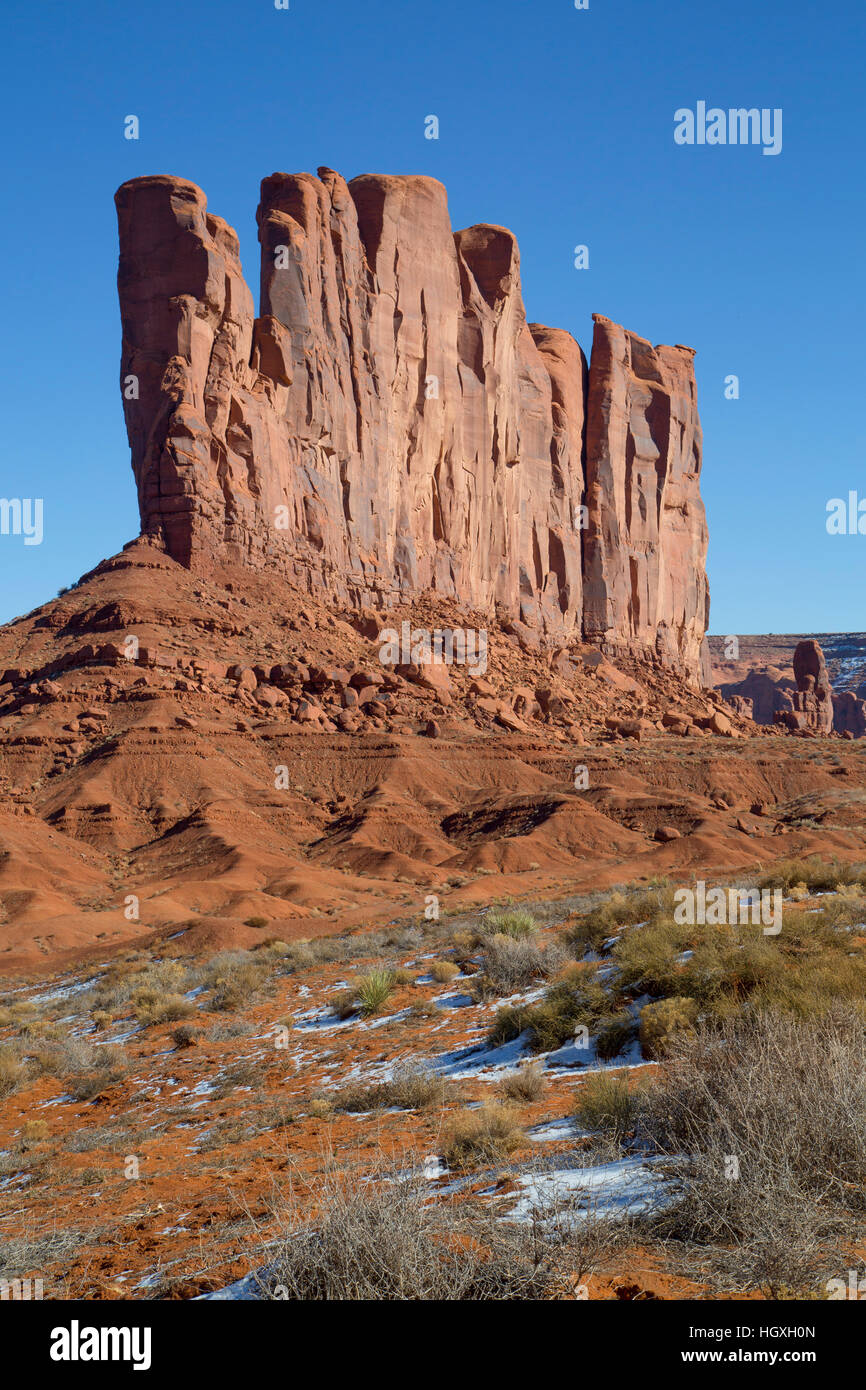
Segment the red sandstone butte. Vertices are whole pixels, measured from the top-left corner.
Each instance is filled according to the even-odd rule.
[[[325,167],[318,175],[275,173],[263,181],[257,217],[261,247],[260,316],[242,274],[236,233],[208,211],[204,192],[185,180],[157,175],[125,182],[116,195],[120,238],[119,290],[123,332],[121,379],[143,532],[191,570],[207,573],[226,563],[274,569],[316,591],[374,608],[426,590],[536,629],[552,640],[582,636],[612,649],[650,650],[697,682],[710,676],[703,642],[708,618],[707,533],[700,493],[701,438],[691,349],[653,346],[596,314],[591,364],[570,333],[525,321],[517,243],[509,230],[484,224],[452,233],[444,186],[429,177],[364,175],[349,182]]]

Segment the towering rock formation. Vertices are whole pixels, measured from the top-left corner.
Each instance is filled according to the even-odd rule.
[[[117,193],[120,240],[119,289],[123,330],[121,381],[143,530],[185,566],[206,571],[227,563],[278,567],[311,589],[324,589],[347,601],[380,603],[426,589],[534,626],[557,640],[575,633],[610,645],[653,650],[697,680],[708,675],[700,651],[707,620],[706,527],[699,489],[701,439],[691,349],[656,347],[597,316],[591,368],[570,334],[525,321],[516,239],[502,227],[480,225],[452,234],[444,187],[431,178],[366,175],[349,183],[327,168],[319,176],[275,174],[263,181],[258,216],[261,262],[260,317],[241,272],[236,234],[208,209],[202,190],[184,180],[156,176],[129,181]]]
[[[823,734],[829,733],[833,729],[834,710],[831,686],[823,652],[819,643],[813,640],[804,640],[799,643],[794,651],[793,664],[797,690],[790,698],[792,708],[783,708],[775,716],[776,722],[781,723],[792,729],[810,729]]]
[[[657,647],[670,661],[682,660],[689,669],[697,669],[709,614],[709,591],[703,563],[706,551],[706,522],[698,485],[701,463],[702,436],[697,410],[692,348],[657,347],[596,313],[588,393],[586,479],[589,520],[584,553],[584,632],[613,642]]]

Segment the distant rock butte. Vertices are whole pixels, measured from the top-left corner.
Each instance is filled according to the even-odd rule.
[[[834,714],[831,685],[823,652],[819,642],[812,640],[804,640],[799,643],[793,654],[793,668],[798,690],[790,697],[791,709],[784,708],[776,714],[775,719],[793,729],[805,728],[828,734],[832,730]]]
[[[824,734],[834,731],[847,737],[860,738],[866,735],[866,682],[861,682],[856,689],[834,690],[833,667],[836,672],[836,680],[850,680],[860,665],[861,634],[851,634],[844,642],[845,658],[833,657],[831,666],[822,643],[814,638],[798,638],[791,654],[793,681],[778,667],[751,668],[739,682],[717,682],[716,688],[739,715],[748,715],[748,706],[756,724],[783,726],[793,732],[812,731]],[[775,643],[779,650],[796,639],[748,637],[741,639],[741,645],[760,649],[759,644]],[[724,663],[718,656],[720,638],[708,639],[716,660],[715,673],[724,670]],[[837,651],[843,647],[843,638],[836,634],[830,639]],[[859,654],[851,657],[851,649]]]
[[[611,650],[654,650],[665,663],[709,684],[705,515],[700,495],[701,437],[691,348],[655,346],[596,314],[590,369],[577,342],[566,332],[525,321],[516,238],[503,227],[480,225],[452,233],[444,187],[432,178],[364,175],[349,182],[324,167],[318,175],[275,173],[263,181],[257,217],[261,247],[261,315],[242,274],[236,233],[208,210],[204,192],[184,179],[160,176],[130,180],[116,193],[120,240],[119,288],[123,333],[121,380],[143,532],[191,570],[207,573],[225,563],[278,569],[311,591],[378,606],[428,590],[551,636],[583,636]]]

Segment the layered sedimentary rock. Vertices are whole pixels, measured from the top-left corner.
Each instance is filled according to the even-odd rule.
[[[395,596],[431,590],[479,610],[517,619],[555,637],[577,634],[617,647],[652,649],[697,680],[708,676],[700,649],[707,621],[706,528],[699,490],[701,443],[691,349],[653,346],[597,315],[591,368],[571,334],[525,321],[516,239],[502,227],[483,225],[452,233],[444,188],[432,178],[366,175],[347,183],[330,169],[318,176],[275,174],[264,180],[258,216],[261,262],[260,316],[243,278],[234,231],[207,211],[205,195],[193,184],[166,176],[132,180],[117,192],[120,239],[119,289],[123,329],[121,379],[143,530],[186,566],[205,571],[226,562],[273,567],[349,601],[386,603]]]
[[[790,696],[791,708],[783,708],[775,716],[776,722],[781,723],[792,729],[808,729],[827,734],[833,729],[834,709],[831,685],[823,652],[819,644],[813,640],[805,640],[797,645],[793,658],[794,673],[798,689]]]

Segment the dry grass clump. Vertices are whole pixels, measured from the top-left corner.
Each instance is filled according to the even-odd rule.
[[[444,923],[424,921],[420,924],[397,926],[374,932],[349,930],[336,936],[326,936],[314,939],[298,939],[288,943],[280,942],[278,951],[272,953],[280,957],[276,963],[280,974],[290,974],[324,964],[340,963],[344,964],[373,955],[389,956],[393,954],[414,951],[429,937],[439,938],[448,931]],[[257,952],[266,952],[270,942],[266,941],[255,948]]]
[[[254,1059],[241,1059],[226,1067],[213,1082],[213,1091],[216,1096],[223,1098],[239,1088],[248,1089],[260,1088],[263,1082],[264,1070],[262,1064]]]
[[[497,1089],[506,1100],[529,1103],[536,1101],[543,1095],[545,1088],[544,1070],[539,1062],[528,1062],[523,1064],[513,1073],[502,1081]]]
[[[555,975],[565,965],[566,955],[557,944],[549,944],[545,949],[531,938],[511,936],[498,932],[485,940],[480,972],[474,977],[471,988],[476,998],[485,999],[511,993],[530,986],[540,979]]]
[[[294,1124],[297,1118],[296,1111],[280,1101],[267,1103],[255,1114],[256,1132],[261,1133],[286,1128]]]
[[[29,1276],[51,1264],[62,1261],[68,1267],[77,1248],[84,1242],[93,1237],[91,1232],[56,1228],[44,1234],[29,1233],[19,1236],[6,1235],[0,1245],[0,1275],[6,1278]]]
[[[182,1050],[195,1045],[198,1039],[198,1030],[187,1024],[183,1024],[172,1031],[171,1036],[178,1050]]]
[[[334,993],[331,999],[330,1007],[333,1014],[343,1022],[359,1012],[359,1005],[356,988],[349,986]]]
[[[213,991],[206,1007],[213,1011],[233,1011],[252,998],[261,988],[269,976],[269,962],[257,953],[242,951],[229,951],[217,955],[208,964],[203,972],[202,983]]]
[[[519,1301],[551,1299],[558,1286],[552,1254],[531,1228],[509,1228],[487,1213],[430,1200],[430,1187],[409,1170],[394,1174],[383,1170],[360,1186],[331,1166],[313,1197],[317,1216],[310,1220],[294,1207],[279,1212],[282,1231],[275,1251],[268,1249],[268,1270],[261,1282],[265,1297],[303,1301]]]
[[[401,988],[414,985],[416,982],[416,973],[410,969],[403,967],[396,967],[391,970],[394,988]]]
[[[825,1272],[838,1270],[844,1251],[861,1238],[866,1220],[866,1028],[858,1012],[843,1008],[804,1023],[788,1015],[752,1012],[695,1033],[681,1033],[672,1042],[656,1083],[640,1093],[638,1127],[643,1137],[657,1152],[671,1156],[680,1187],[676,1205],[656,1215],[653,1225],[658,1234],[710,1248],[714,1264],[740,1287],[803,1287]]]
[[[695,1000],[678,996],[671,996],[645,1006],[640,1013],[640,1040],[643,1053],[647,1058],[656,1058],[666,1055],[679,1033],[693,1031],[699,1010]]]
[[[100,1049],[100,1055],[93,1069],[72,1077],[67,1083],[74,1098],[79,1101],[94,1100],[123,1078],[127,1069],[126,1057],[123,1049],[115,1046],[107,1046]]]
[[[408,1064],[396,1067],[392,1079],[370,1085],[357,1083],[328,1094],[334,1110],[352,1113],[360,1113],[382,1109],[396,1108],[403,1110],[414,1110],[444,1105],[447,1092],[447,1084],[443,1078],[420,1066]]]
[[[218,1152],[226,1148],[241,1142],[248,1135],[248,1128],[242,1120],[226,1118],[216,1122],[211,1129],[200,1137],[197,1145],[198,1151],[203,1153]]]
[[[115,1152],[129,1152],[135,1141],[131,1132],[121,1127],[112,1125],[101,1127],[89,1124],[86,1129],[73,1131],[62,1139],[62,1149],[74,1153],[88,1153],[102,1148]]]
[[[461,973],[460,968],[455,962],[446,960],[435,960],[430,964],[429,973],[434,981],[438,983],[445,984],[449,983]]]
[[[423,999],[413,1003],[408,1010],[411,1017],[417,1020],[422,1020],[429,1019],[440,1016],[440,1010],[432,1000]]]
[[[42,1142],[48,1138],[49,1134],[49,1128],[47,1122],[41,1119],[32,1119],[25,1122],[22,1129],[22,1140],[25,1145],[33,1144]]]
[[[195,1012],[195,1005],[183,996],[172,992],[162,993],[158,990],[150,988],[137,991],[132,1000],[134,1013],[137,1020],[143,1027],[169,1022],[175,1022]]]
[[[32,1016],[36,1011],[36,1005],[29,999],[17,999],[0,1007],[0,1027],[16,1027],[20,1030],[34,1026]]]
[[[857,905],[858,910],[862,910],[866,896],[866,883],[858,880],[850,883],[837,883],[834,890],[838,898],[846,899]]]
[[[197,972],[186,964],[173,959],[148,961],[135,957],[119,960],[111,965],[104,976],[83,999],[84,1007],[95,1017],[99,1016],[103,1028],[107,1022],[124,1014],[132,1001],[132,1012],[136,1012],[135,1000],[156,1002],[159,999],[181,996],[197,983]],[[147,1004],[143,1002],[143,1010],[147,1013]]]
[[[624,1009],[617,1012],[602,1016],[598,1021],[594,1038],[596,1057],[602,1061],[611,1060],[621,1055],[634,1040],[638,1032],[638,1026],[631,1013]]]
[[[29,1059],[34,1072],[58,1077],[77,1101],[91,1101],[125,1076],[127,1063],[124,1049],[117,1044],[96,1045],[81,1038],[67,1038],[60,1042],[42,1042]]]
[[[233,1019],[217,1023],[208,1028],[204,1036],[210,1041],[220,1042],[253,1035],[256,1030],[250,1022],[244,1019]]]
[[[487,1101],[477,1109],[464,1111],[452,1117],[446,1126],[443,1137],[443,1156],[449,1167],[465,1170],[500,1161],[522,1143],[525,1136],[512,1109],[508,1106]]]
[[[125,1075],[128,1065],[124,1047],[117,1045],[93,1045],[85,1040],[68,1037],[62,1041],[43,1042],[33,1051],[28,1059],[29,1068],[36,1074],[52,1075],[62,1080],[75,1100],[93,1100]]]
[[[0,1047],[0,1097],[4,1097],[13,1093],[26,1079],[28,1072],[27,1067],[15,1048],[11,1046]]]
[[[475,929],[460,928],[452,932],[450,940],[459,961],[466,958],[477,948],[480,938],[479,934]]]
[[[283,961],[292,954],[292,947],[280,937],[269,937],[257,944],[252,948],[257,953],[271,957],[275,960]]]
[[[306,939],[299,939],[288,943],[279,943],[280,947],[285,946],[285,950],[273,950],[272,954],[279,955],[281,972],[289,974],[315,966],[322,958],[315,948],[315,944]],[[269,944],[265,943],[262,950],[269,951]],[[323,938],[323,942],[329,942],[331,938]]]

